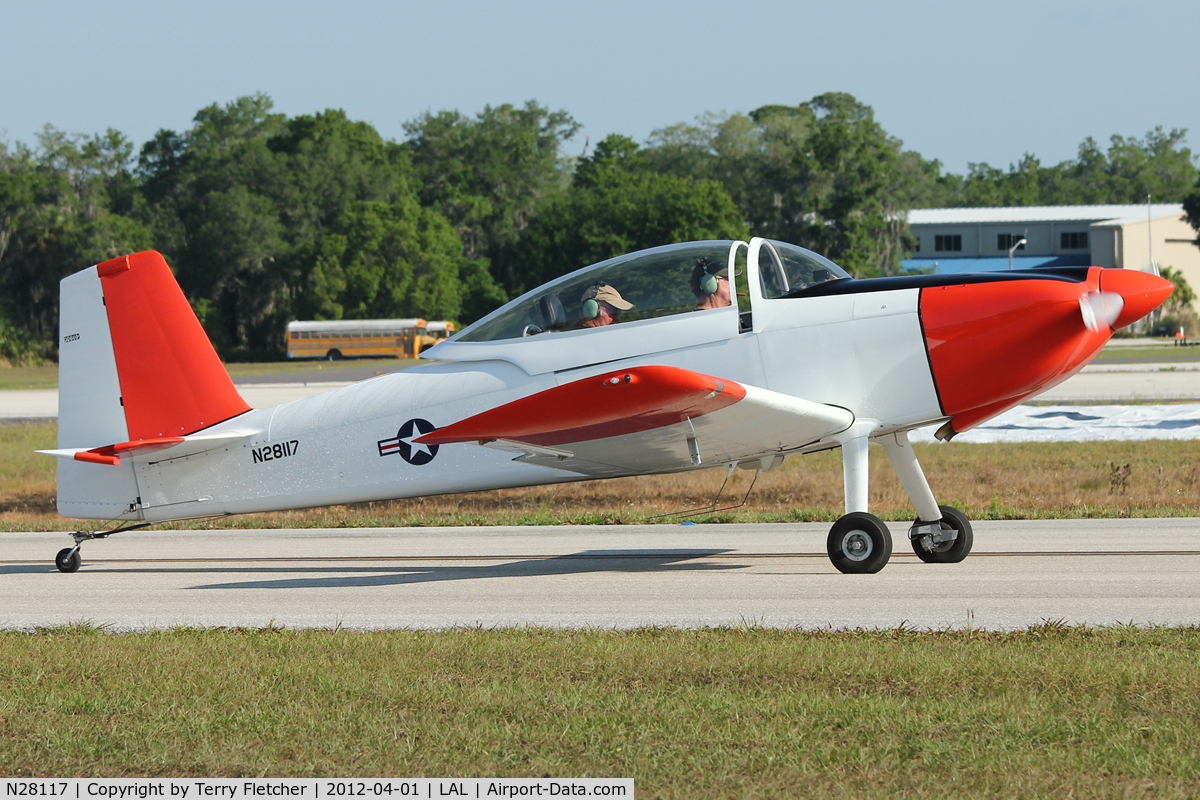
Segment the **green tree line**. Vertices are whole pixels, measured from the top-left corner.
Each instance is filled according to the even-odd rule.
[[[58,281],[81,268],[129,252],[152,248],[163,252],[217,349],[226,360],[281,356],[283,325],[295,318],[336,319],[415,316],[470,322],[540,282],[622,252],[688,239],[771,236],[826,253],[860,278],[894,274],[911,245],[903,212],[915,207],[1145,202],[1185,202],[1195,224],[1200,224],[1196,165],[1181,130],[1152,129],[1143,139],[1113,136],[1106,151],[1088,138],[1074,159],[1047,167],[1030,154],[1006,170],[972,163],[966,176],[943,172],[941,164],[906,149],[875,120],[872,109],[848,94],[829,93],[795,106],[765,106],[746,114],[710,115],[655,131],[644,144],[617,133],[579,151],[579,124],[569,113],[537,104],[490,106],[471,117],[456,111],[429,112],[405,124],[403,141],[387,141],[368,123],[348,119],[340,109],[287,118],[262,94],[202,108],[185,131],[162,130],[138,149],[120,131],[73,135],[45,126],[33,145],[0,141],[0,354],[10,360],[55,356]]]

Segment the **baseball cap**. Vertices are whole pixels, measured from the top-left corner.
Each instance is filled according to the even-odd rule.
[[[634,307],[633,304],[623,299],[618,291],[613,287],[603,282],[600,282],[586,289],[581,298],[581,303],[591,299],[607,303],[620,310],[628,310]]]

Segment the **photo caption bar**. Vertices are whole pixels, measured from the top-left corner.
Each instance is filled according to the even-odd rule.
[[[540,797],[611,797],[631,800],[634,796],[634,780],[630,778],[599,779],[595,778],[556,779],[546,778],[465,778],[443,779],[417,778],[339,779],[273,779],[137,778],[49,779],[5,780],[3,798],[64,798],[68,800],[146,800],[150,798],[174,798],[178,800],[252,800],[256,798],[296,798],[300,800],[322,800],[326,798],[517,798]]]

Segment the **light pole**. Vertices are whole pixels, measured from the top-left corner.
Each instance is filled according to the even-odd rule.
[[[1161,273],[1153,258],[1152,217],[1152,207],[1151,202],[1152,196],[1148,192],[1147,197],[1147,228],[1148,250],[1148,271],[1157,276]],[[1145,318],[1142,322],[1146,334],[1153,335],[1153,324],[1154,314],[1152,310]]]
[[[1147,193],[1147,227],[1149,271],[1157,276],[1160,275],[1159,269],[1153,258],[1152,237],[1152,214],[1151,195]]]
[[[1009,271],[1013,270],[1013,254],[1016,249],[1026,244],[1026,238],[1024,236],[1012,245],[1008,250],[1009,266]]]

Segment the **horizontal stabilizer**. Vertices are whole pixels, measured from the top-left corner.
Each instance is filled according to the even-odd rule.
[[[120,465],[122,456],[138,461],[162,461],[191,455],[240,442],[259,435],[260,431],[239,430],[217,434],[198,434],[182,437],[168,437],[140,439],[94,448],[66,448],[50,450],[37,450],[38,453],[75,461],[115,466]],[[162,457],[151,457],[161,452]]]

